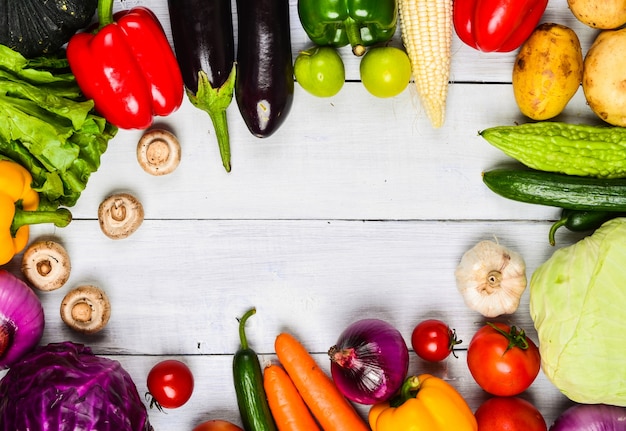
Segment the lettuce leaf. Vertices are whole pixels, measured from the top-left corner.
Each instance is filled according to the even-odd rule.
[[[5,46],[0,45],[0,155],[20,163],[32,173],[33,187],[42,197],[42,207],[74,206],[85,187],[91,174],[99,168],[101,155],[106,151],[109,141],[117,134],[117,129],[94,111],[94,103],[83,96],[69,68],[68,63],[62,52],[55,56],[28,59]]]

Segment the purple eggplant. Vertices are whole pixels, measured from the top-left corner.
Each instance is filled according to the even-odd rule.
[[[290,33],[289,0],[237,0],[238,30],[237,65],[237,74],[235,88],[236,101],[245,123],[253,135],[262,138],[270,136],[281,126],[289,112],[293,101],[294,83],[292,54]]]
[[[236,74],[233,20],[231,0],[167,0],[175,52],[182,75],[188,98],[194,106],[208,113],[212,121],[216,134],[222,162],[227,172],[231,171],[231,159],[230,144],[226,111],[232,101]]]

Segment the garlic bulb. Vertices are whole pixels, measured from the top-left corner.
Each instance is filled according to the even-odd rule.
[[[468,307],[486,317],[495,317],[505,314],[511,314],[517,310],[522,295],[527,285],[526,270],[525,262],[519,254],[507,249],[494,241],[482,240],[464,254],[455,272],[457,287]]]

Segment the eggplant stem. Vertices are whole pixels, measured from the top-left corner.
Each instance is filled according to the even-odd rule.
[[[186,92],[191,103],[197,108],[206,112],[210,117],[215,130],[218,144],[223,165],[227,172],[231,172],[231,158],[229,134],[226,112],[233,99],[236,72],[236,65],[233,65],[228,78],[221,87],[214,89],[205,71],[198,72],[198,89],[195,95],[188,88]]]

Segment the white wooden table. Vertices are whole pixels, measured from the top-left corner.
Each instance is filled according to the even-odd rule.
[[[556,249],[548,244],[547,233],[558,209],[511,202],[492,193],[482,184],[481,171],[511,161],[476,134],[487,127],[528,121],[518,111],[510,84],[514,53],[480,53],[465,46],[454,36],[447,118],[443,128],[432,129],[412,87],[393,99],[377,99],[369,95],[359,81],[357,59],[346,49],[341,50],[347,71],[346,86],[331,99],[314,98],[296,85],[293,107],[284,125],[269,139],[257,139],[248,132],[233,101],[228,113],[232,153],[232,173],[223,170],[209,117],[186,101],[178,112],[154,124],[172,130],[182,142],[182,162],[174,173],[161,177],[150,176],[138,166],[135,150],[142,131],[119,131],[76,206],[72,208],[74,220],[67,228],[33,227],[31,239],[52,238],[64,244],[72,259],[72,275],[65,288],[40,295],[46,311],[46,329],[42,343],[71,340],[88,344],[97,353],[119,360],[134,378],[140,394],[145,393],[147,371],[161,359],[178,358],[189,364],[196,378],[195,394],[183,408],[149,414],[156,431],[184,431],[207,419],[225,419],[240,424],[231,374],[232,355],[239,346],[236,318],[255,305],[258,311],[247,324],[249,340],[263,363],[274,360],[273,345],[276,334],[286,330],[296,335],[326,368],[330,364],[325,353],[348,324],[363,317],[383,318],[398,327],[409,344],[412,328],[422,319],[434,317],[446,320],[462,340],[458,359],[451,357],[441,364],[427,364],[411,352],[411,373],[431,372],[450,381],[466,398],[473,410],[488,397],[474,382],[467,369],[464,350],[473,334],[486,320],[466,307],[455,285],[454,270],[464,252],[480,240],[494,238],[523,255],[529,274]],[[69,288],[91,282],[105,289],[112,302],[112,318],[103,333],[83,337],[67,328],[59,318],[59,304]],[[146,218],[140,229],[128,239],[113,241],[100,232],[96,212],[99,204],[109,193],[128,190],[143,202]],[[549,425],[570,403],[542,374],[524,395],[540,409]],[[596,33],[576,21],[564,0],[551,0],[543,20],[565,24],[576,30],[586,52]],[[586,105],[581,88],[559,119],[574,122],[593,122],[597,120]],[[142,4],[153,9],[170,35],[166,0],[117,1],[116,10]],[[536,340],[526,294],[516,314],[498,319],[522,327]],[[290,0],[293,54],[310,45],[298,19],[295,0]],[[558,232],[558,246],[567,245],[578,239],[564,230]],[[5,267],[18,274],[20,255]]]

